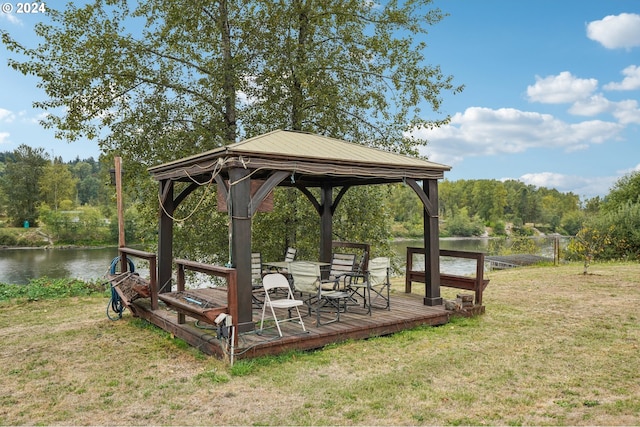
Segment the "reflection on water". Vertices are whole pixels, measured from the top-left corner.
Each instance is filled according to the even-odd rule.
[[[477,252],[487,252],[488,243],[490,239],[486,238],[448,238],[444,239],[440,239],[440,249]],[[476,264],[475,260],[447,257],[440,257],[440,269],[442,273],[461,275],[475,274]],[[403,270],[406,262],[406,247],[424,247],[424,240],[402,240],[393,243],[393,248],[401,261]],[[424,265],[424,256],[417,255],[414,259],[414,264],[418,269]]]
[[[76,278],[84,280],[102,280],[109,269],[112,260],[118,255],[117,247],[106,248],[46,249],[0,249],[0,283],[25,284],[33,279],[45,276],[51,278]],[[440,249],[483,252],[487,254],[490,240],[486,238],[449,238],[440,240]],[[466,275],[475,273],[475,261],[457,258],[441,257],[441,269],[443,273]],[[407,246],[423,247],[423,240],[404,240],[394,242],[393,247],[397,254],[402,267],[404,267]],[[537,239],[541,254],[545,256],[552,254],[552,244],[551,239]],[[148,277],[148,267],[143,260],[134,259],[136,270],[142,277]]]
[[[39,278],[44,276],[55,279],[62,278],[76,278],[84,280],[95,280],[103,278],[108,271],[112,259],[118,255],[117,248],[39,249],[0,249],[0,283],[25,284],[32,279]]]
[[[476,252],[482,252],[488,255],[494,254],[495,256],[496,252],[490,253],[490,249],[496,251],[500,250],[499,243],[506,244],[505,240],[498,240],[490,238],[442,238],[440,241],[440,249]],[[476,265],[475,260],[447,257],[440,257],[440,269],[442,273],[461,275],[470,275],[475,273]],[[424,240],[405,240],[394,242],[393,247],[401,261],[403,269],[406,262],[406,247],[424,247]],[[553,250],[555,237],[538,237],[533,239],[536,244],[537,250],[537,255],[553,258]],[[424,265],[424,257],[417,256],[414,260],[414,264],[420,265]],[[569,238],[561,237],[560,240],[561,247],[566,247]],[[492,241],[493,245],[489,246]]]

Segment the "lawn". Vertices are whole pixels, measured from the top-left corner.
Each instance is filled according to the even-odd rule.
[[[426,327],[365,341],[351,341],[317,351],[237,362],[233,367],[201,353],[127,313],[119,322],[106,319],[107,297],[87,296],[29,302],[22,300],[0,303],[0,425],[46,424],[101,425],[549,425],[636,425],[640,424],[640,266],[636,263],[593,264],[585,277],[580,264],[557,267],[534,267],[487,273],[491,282],[483,295],[487,313],[474,319],[459,319],[440,327]],[[401,277],[395,287],[401,289]]]

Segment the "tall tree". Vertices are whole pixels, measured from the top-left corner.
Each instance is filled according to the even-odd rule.
[[[37,205],[40,200],[38,183],[48,162],[48,154],[41,148],[35,149],[26,145],[22,144],[14,152],[14,159],[7,162],[5,171],[1,183],[8,201],[7,208],[7,214],[14,226],[21,226],[25,220],[33,225],[37,225]]]
[[[603,209],[608,212],[613,211],[627,204],[636,204],[640,203],[640,171],[635,171],[624,176],[616,181],[605,199],[605,203],[603,205]]]
[[[431,0],[386,1],[381,3],[328,0],[258,0],[249,2],[238,0],[141,0],[131,9],[125,0],[97,0],[81,8],[70,4],[64,12],[52,12],[53,25],[40,24],[35,28],[43,43],[33,49],[22,45],[3,32],[3,41],[9,49],[29,59],[25,61],[11,60],[10,65],[22,72],[39,76],[49,99],[35,104],[51,112],[44,125],[57,128],[59,137],[73,139],[83,136],[96,139],[103,150],[124,157],[129,179],[144,180],[144,167],[202,151],[277,128],[310,131],[406,153],[417,153],[417,148],[426,142],[405,137],[415,126],[436,126],[448,122],[448,117],[439,113],[442,92],[463,90],[437,67],[425,63],[425,41],[416,39],[444,17],[439,9],[430,9]],[[149,205],[158,203],[153,192]],[[146,188],[146,184],[138,183],[135,188]]]
[[[61,159],[56,159],[52,162],[47,164],[43,169],[42,176],[38,183],[38,187],[40,192],[40,198],[41,202],[47,203],[54,211],[58,210],[62,201],[67,200],[74,203],[76,198],[76,191],[77,181],[72,175],[67,165],[62,163]]]

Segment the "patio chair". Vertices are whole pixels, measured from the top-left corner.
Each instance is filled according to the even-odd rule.
[[[372,309],[379,299],[385,305],[380,307],[390,310],[390,283],[389,279],[390,261],[389,257],[378,257],[369,261],[368,269],[365,273],[363,282],[353,280],[346,283],[352,300],[358,297],[363,298],[363,306],[370,316],[372,312]]]
[[[295,291],[302,294],[304,303],[307,305],[309,316],[314,312],[316,313],[316,322],[318,326],[322,326],[321,316],[321,312],[331,312],[335,311],[336,317],[325,324],[339,321],[340,317],[341,307],[346,306],[342,303],[349,297],[349,293],[341,291],[323,289],[320,274],[320,268],[318,264],[302,261],[295,261],[290,263],[289,272],[292,278],[293,284]]]
[[[298,250],[292,247],[288,247],[286,251],[284,261],[287,262],[293,262],[295,259],[297,251]]]
[[[251,253],[251,268],[252,290],[252,304],[259,308],[263,306],[264,295],[262,280],[263,273],[262,270],[262,258],[260,252]]]
[[[281,323],[288,321],[298,320],[304,332],[307,332],[298,307],[304,305],[304,301],[295,299],[287,278],[283,275],[279,273],[271,273],[266,275],[262,279],[262,284],[264,291],[264,300],[260,325],[260,332],[262,332],[265,318],[266,308],[269,307],[273,317],[280,337],[283,336],[280,326]],[[289,316],[286,319],[278,320],[275,309],[288,309]],[[286,297],[281,299],[272,299],[276,295],[274,291],[281,291],[286,293]],[[297,313],[297,317],[291,317],[292,309]]]
[[[329,274],[328,278],[322,281],[324,289],[345,290],[346,288],[346,281],[348,281],[350,276],[357,272],[356,259],[356,254],[334,253],[332,257]]]

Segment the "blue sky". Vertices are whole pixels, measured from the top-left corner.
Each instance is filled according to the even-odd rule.
[[[583,198],[606,194],[613,183],[622,176],[640,168],[640,0],[434,0],[434,5],[450,15],[431,29],[427,38],[427,62],[441,66],[444,74],[454,75],[456,84],[465,84],[465,90],[458,95],[443,94],[442,114],[452,115],[452,124],[435,130],[417,130],[416,134],[428,138],[430,143],[422,152],[432,160],[453,166],[446,179],[517,179],[529,184],[573,192]],[[13,151],[20,143],[43,148],[51,155],[60,156],[66,161],[100,154],[96,143],[85,141],[69,143],[55,139],[53,130],[43,129],[37,122],[44,112],[32,109],[32,101],[46,99],[35,78],[25,77],[5,66],[7,52],[0,48],[0,151]],[[25,44],[35,43],[32,26],[46,18],[40,14],[15,14],[16,2],[10,2],[15,13],[0,12],[0,26]]]

